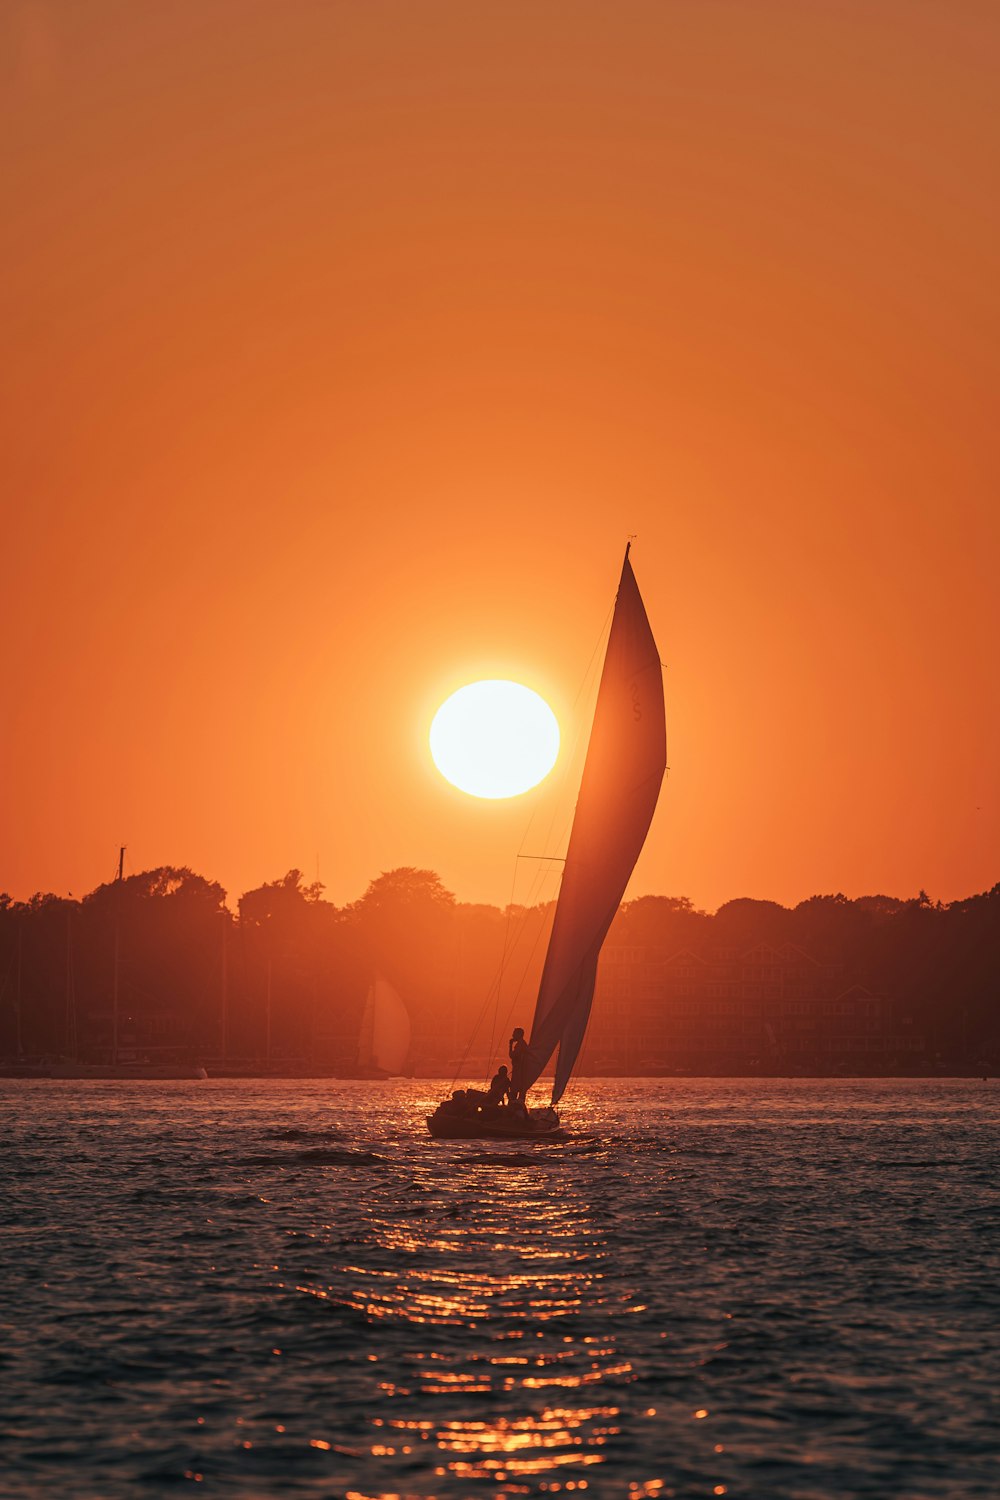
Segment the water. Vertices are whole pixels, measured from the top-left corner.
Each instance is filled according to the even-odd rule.
[[[250,1081],[191,1084],[0,1082],[0,1337],[0,1492],[5,1497],[268,1496],[720,1496],[788,1500],[995,1497],[1000,1489],[1000,1260],[996,1147],[1000,1084],[974,1081],[581,1081],[564,1115],[577,1134],[565,1145],[431,1141],[422,1122],[441,1085]]]

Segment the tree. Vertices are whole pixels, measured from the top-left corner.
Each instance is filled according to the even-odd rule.
[[[356,982],[344,988],[340,937],[343,921],[336,907],[323,899],[324,886],[318,882],[307,884],[300,869],[291,869],[281,878],[244,893],[239,902],[240,960],[237,970],[243,1013],[243,1047],[257,1055],[286,1053],[300,1057],[312,1051],[318,1029],[326,1029],[331,1009],[337,1011],[352,1003]]]
[[[455,905],[455,896],[445,889],[439,876],[432,871],[410,867],[401,867],[381,874],[370,883],[364,895],[353,909],[364,920],[382,912],[397,915],[404,910],[421,910],[425,912],[451,910]]]
[[[647,895],[622,905],[611,929],[610,942],[614,944],[675,950],[699,947],[707,938],[711,927],[711,920],[706,913],[697,909],[688,897],[666,897]]]
[[[147,1030],[159,1024],[173,1040],[206,1053],[216,1050],[219,1035],[224,927],[230,921],[224,887],[184,867],[161,866],[98,886],[82,903],[83,922],[75,957],[84,1034],[89,1016],[92,1037],[99,1016],[106,1030],[116,972],[123,1026]]]
[[[774,901],[749,898],[737,898],[726,903],[718,909],[713,920],[713,941],[736,949],[749,948],[761,941],[775,945],[794,939],[790,911]]]

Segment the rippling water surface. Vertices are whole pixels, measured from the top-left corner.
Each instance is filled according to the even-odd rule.
[[[191,1492],[235,1496],[696,1496],[842,1500],[846,1497],[996,1497],[1000,1491],[1000,1259],[996,1146],[1000,1085],[976,1081],[580,1081],[563,1115],[574,1136],[563,1144],[432,1142],[423,1118],[442,1093],[440,1084],[241,1081],[196,1084],[1,1082],[0,1491],[4,1496],[127,1497]]]

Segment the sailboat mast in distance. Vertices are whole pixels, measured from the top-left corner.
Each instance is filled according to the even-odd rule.
[[[113,980],[113,1026],[112,1049],[112,1066],[117,1068],[119,1055],[119,1006],[120,960],[121,896],[121,891],[124,875],[124,866],[125,846],[120,846],[118,864],[115,884],[114,945]]]
[[[666,734],[661,661],[630,562],[627,546],[575,814],[530,1036],[527,1087],[536,1081],[558,1047],[552,1103],[561,1098],[579,1052],[590,1014],[600,950],[623,896],[651,822],[666,765]]]

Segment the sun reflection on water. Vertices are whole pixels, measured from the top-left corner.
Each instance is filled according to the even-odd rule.
[[[552,1400],[554,1393],[599,1390],[606,1398],[636,1379],[632,1364],[620,1351],[616,1324],[623,1315],[641,1306],[636,1297],[608,1293],[604,1277],[610,1252],[604,1230],[582,1193],[546,1176],[553,1191],[540,1191],[535,1166],[510,1165],[498,1151],[488,1162],[457,1152],[448,1172],[439,1147],[415,1168],[413,1189],[421,1194],[420,1213],[401,1222],[397,1204],[371,1202],[369,1253],[345,1259],[332,1281],[300,1277],[297,1288],[316,1297],[328,1296],[389,1336],[393,1325],[420,1330],[420,1347],[402,1352],[377,1382],[381,1415],[371,1421],[370,1459],[426,1459],[444,1494],[482,1483],[496,1496],[585,1491],[606,1458],[606,1444],[622,1439],[621,1405],[607,1399],[576,1404]]]

